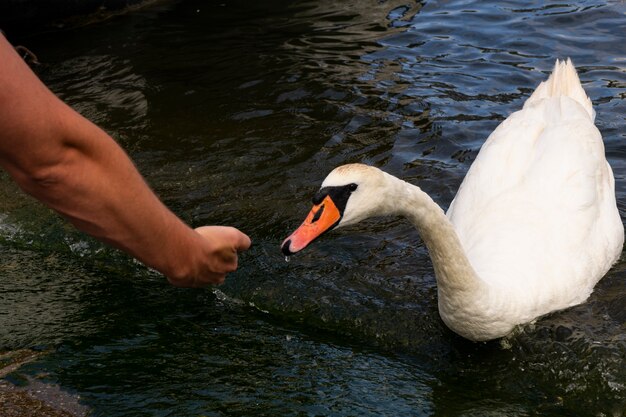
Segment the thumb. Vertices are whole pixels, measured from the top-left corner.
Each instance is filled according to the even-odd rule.
[[[245,234],[233,227],[225,226],[203,226],[195,229],[196,232],[208,239],[213,240],[217,239],[223,242],[228,242],[237,251],[243,251],[248,249],[251,244],[251,239]]]
[[[251,245],[251,239],[244,233],[236,229],[233,229],[237,232],[238,236],[238,240],[236,244],[235,245],[235,249],[238,251],[244,251],[248,249]]]

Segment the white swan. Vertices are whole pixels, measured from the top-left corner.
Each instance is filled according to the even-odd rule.
[[[461,336],[474,341],[484,341],[508,335],[517,325],[530,322],[540,316],[584,302],[600,279],[618,259],[624,242],[624,229],[616,205],[613,173],[605,158],[602,138],[594,123],[595,112],[581,85],[574,67],[569,59],[565,62],[557,61],[552,75],[538,87],[521,109],[503,121],[485,142],[468,172],[446,214],[432,199],[419,188],[372,167],[356,164],[340,166],[329,174],[313,201],[314,205],[305,222],[281,244],[283,253],[290,255],[302,249],[327,230],[356,223],[368,217],[383,215],[401,215],[409,219],[419,231],[432,259],[437,280],[439,312],[446,325]]]

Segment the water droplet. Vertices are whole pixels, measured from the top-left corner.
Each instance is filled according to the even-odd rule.
[[[289,256],[285,256],[285,261],[287,262],[291,261],[290,260]]]

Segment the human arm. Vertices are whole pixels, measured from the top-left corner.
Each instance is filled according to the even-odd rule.
[[[69,107],[48,90],[16,53],[4,37],[0,34],[0,164],[24,191],[38,199],[65,217],[77,228],[128,253],[167,276],[172,284],[180,286],[200,286],[223,282],[226,274],[237,269],[237,252],[249,248],[250,239],[235,228],[216,226],[191,229],[163,205],[147,185],[127,155],[109,135]]]

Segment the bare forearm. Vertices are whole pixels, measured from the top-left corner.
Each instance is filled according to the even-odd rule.
[[[56,153],[61,156],[57,162],[38,172],[19,172],[15,177],[22,188],[70,220],[77,228],[128,252],[150,266],[154,267],[169,276],[179,276],[187,274],[185,270],[193,266],[189,258],[197,248],[198,237],[194,231],[185,225],[160,202],[147,185],[125,153],[107,134],[69,109],[64,117],[72,128],[63,135],[62,140],[50,139],[59,143],[60,148]]]
[[[28,160],[18,164],[8,163],[6,167],[20,187],[68,219],[79,229],[128,252],[148,265],[157,269],[171,277],[181,277],[192,273],[193,263],[190,258],[198,248],[196,233],[185,225],[164,206],[152,192],[122,149],[104,132],[68,108],[56,114],[64,121],[58,129],[42,131],[48,148],[47,155],[55,155],[49,160],[42,161]],[[35,140],[32,131],[30,140]]]
[[[66,217],[78,228],[129,253],[150,266],[164,273],[177,285],[200,286],[223,281],[226,273],[237,269],[237,250],[245,250],[250,244],[249,238],[235,229],[222,227],[206,227],[193,231],[163,205],[150,189],[126,154],[109,135],[77,113],[51,93],[19,58],[0,34],[0,163],[24,190]]]

